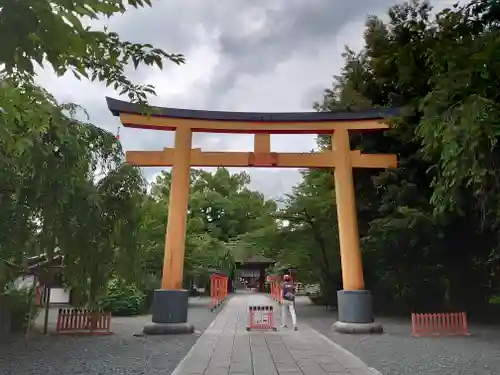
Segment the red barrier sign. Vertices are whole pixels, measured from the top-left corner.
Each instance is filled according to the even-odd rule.
[[[249,313],[248,315],[249,319],[247,329],[247,331],[254,330],[272,330],[277,331],[274,321],[274,310],[273,306],[249,306]]]

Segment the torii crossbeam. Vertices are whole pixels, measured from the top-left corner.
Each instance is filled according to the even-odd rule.
[[[189,167],[261,167],[284,168],[334,168],[336,202],[338,219],[343,287],[338,293],[339,320],[334,326],[339,332],[381,332],[381,326],[374,323],[370,292],[365,289],[360,249],[353,180],[352,168],[395,168],[397,164],[397,155],[377,154],[364,154],[358,150],[350,150],[349,132],[388,129],[383,119],[399,114],[398,109],[378,109],[356,112],[345,112],[255,113],[206,111],[153,107],[150,113],[144,113],[144,109],[135,104],[107,98],[108,107],[114,116],[119,116],[124,127],[175,131],[175,143],[173,148],[166,148],[161,151],[127,151],[126,156],[127,162],[143,167],[172,167],[172,174],[162,282],[162,289],[156,291],[153,306],[153,324],[143,329],[147,333],[169,333],[173,330],[191,332],[193,327],[187,323],[188,292],[182,289],[189,187]],[[192,148],[192,132],[237,133],[254,134],[254,152],[207,152]],[[332,150],[312,153],[277,153],[271,151],[270,134],[332,134]]]

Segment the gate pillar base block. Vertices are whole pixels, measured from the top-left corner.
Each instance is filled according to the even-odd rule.
[[[154,291],[154,297],[152,307],[152,323],[147,324],[143,329],[143,334],[156,335],[181,334],[190,334],[194,332],[194,325],[187,323],[189,291],[185,290],[172,290],[158,289]]]
[[[143,328],[143,333],[147,335],[173,335],[186,334],[190,334],[194,333],[194,325],[187,323],[156,323],[152,322],[147,324]]]
[[[383,333],[383,328],[381,324],[374,321],[372,305],[372,297],[370,291],[366,290],[341,290],[337,292],[338,306],[338,321],[332,325],[333,330],[340,333],[357,334],[378,334]]]
[[[338,321],[333,324],[332,328],[336,332],[346,334],[379,334],[383,333],[383,328],[381,324],[376,322],[370,323],[350,323]]]

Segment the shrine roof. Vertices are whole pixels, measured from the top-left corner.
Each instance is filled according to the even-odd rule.
[[[285,113],[263,112],[239,112],[217,111],[185,109],[151,106],[152,111],[151,116],[159,117],[196,120],[246,122],[317,122],[348,121],[375,120],[400,115],[401,108],[378,108],[360,111],[344,110],[329,112],[289,112]],[[145,113],[144,107],[138,104],[119,100],[110,97],[106,97],[107,104],[109,109],[114,116],[118,116],[122,113],[127,114],[135,114],[140,115]]]
[[[229,276],[228,273],[216,268],[208,268],[207,271],[207,273],[218,275]]]
[[[254,255],[248,258],[240,259],[235,260],[239,263],[244,264],[272,264],[276,262],[274,260],[261,255]]]
[[[49,259],[46,253],[44,253],[26,258],[22,266],[12,263],[4,259],[0,259],[0,262],[5,264],[9,268],[15,269],[22,274],[28,275],[31,274],[37,274],[42,269],[47,266],[51,268],[64,268],[64,257],[61,253],[59,249],[55,249],[53,253],[51,259]]]

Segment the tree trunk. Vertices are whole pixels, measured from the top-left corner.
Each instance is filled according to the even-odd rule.
[[[46,336],[48,333],[48,326],[49,320],[50,306],[51,286],[53,284],[49,283],[51,284],[45,286],[45,296],[46,296],[45,300],[44,325],[43,332]]]

